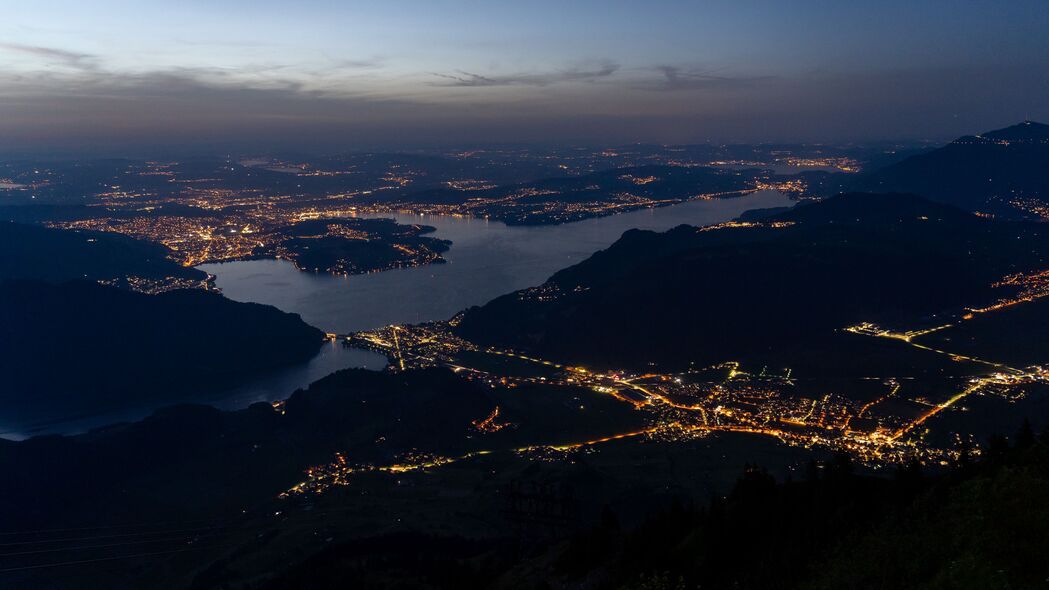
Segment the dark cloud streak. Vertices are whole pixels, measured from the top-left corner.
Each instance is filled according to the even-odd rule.
[[[457,87],[485,87],[522,85],[523,86],[547,86],[560,83],[586,81],[592,81],[611,76],[621,69],[619,65],[610,61],[605,61],[590,67],[581,67],[541,73],[523,73],[508,75],[499,75],[487,76],[457,69],[453,74],[435,72],[431,74],[445,81],[433,83],[434,86]]]
[[[715,74],[701,69],[669,65],[654,66],[653,71],[661,73],[664,79],[639,86],[645,89],[670,91],[704,89],[719,89],[749,87],[765,81],[774,80],[775,76],[732,76]]]
[[[0,50],[26,54],[63,64],[73,68],[85,70],[97,70],[96,56],[89,54],[73,52],[55,48],[0,42]]]

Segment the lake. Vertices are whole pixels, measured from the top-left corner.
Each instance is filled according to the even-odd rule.
[[[555,272],[580,261],[617,240],[626,230],[634,228],[663,231],[681,224],[706,225],[732,220],[747,209],[788,206],[793,203],[783,194],[773,191],[761,191],[741,197],[715,200],[697,200],[678,205],[642,210],[556,226],[507,226],[501,222],[467,218],[405,214],[378,214],[365,216],[393,218],[402,223],[419,223],[437,228],[433,236],[453,241],[451,248],[444,256],[448,263],[343,277],[299,271],[287,260],[255,260],[201,265],[197,268],[216,276],[216,284],[227,297],[238,301],[264,303],[300,315],[308,323],[329,332],[345,333],[391,325],[448,319],[457,312],[515,290],[541,284]]]

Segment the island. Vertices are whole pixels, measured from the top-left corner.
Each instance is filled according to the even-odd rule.
[[[414,224],[405,226],[390,219],[351,218],[347,219],[314,219],[275,229],[268,235],[257,238],[261,245],[253,249],[250,258],[276,257],[291,260],[300,270],[342,275],[349,275],[446,262],[441,254],[451,246],[451,241],[425,236],[435,231],[434,227]]]

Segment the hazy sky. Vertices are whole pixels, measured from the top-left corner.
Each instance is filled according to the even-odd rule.
[[[1032,118],[1049,120],[1049,0],[699,1],[532,0],[527,2],[418,0],[355,1],[283,0],[78,1],[0,0],[0,147],[35,149],[54,147],[225,146],[291,147],[322,150],[487,142],[673,142],[946,138]]]

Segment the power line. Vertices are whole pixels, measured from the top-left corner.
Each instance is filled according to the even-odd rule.
[[[227,547],[233,544],[220,544],[218,545],[212,545],[153,552],[143,553],[121,556],[108,557],[43,564],[0,569],[0,573],[40,569],[82,564],[129,559],[167,554],[171,554],[190,551],[198,549]]]
[[[210,526],[208,527],[201,527],[181,529],[118,534],[68,538],[15,542],[0,543],[0,547],[47,544],[49,543],[74,542],[90,540],[116,538],[137,537],[164,534],[212,530],[223,527],[219,526]]]
[[[144,522],[136,523],[101,525],[70,528],[59,528],[0,532],[0,536],[25,535],[59,532],[67,532],[87,530],[95,530],[109,528],[128,528],[165,525],[175,523],[206,522],[217,522],[221,519],[202,519],[177,520]]]
[[[224,533],[214,533],[212,534],[197,536],[185,536],[169,537],[160,539],[131,541],[126,542],[97,545],[66,547],[7,553],[0,554],[0,558],[27,555],[62,552],[83,551],[124,546],[142,545],[159,543],[208,538],[222,535]]]

